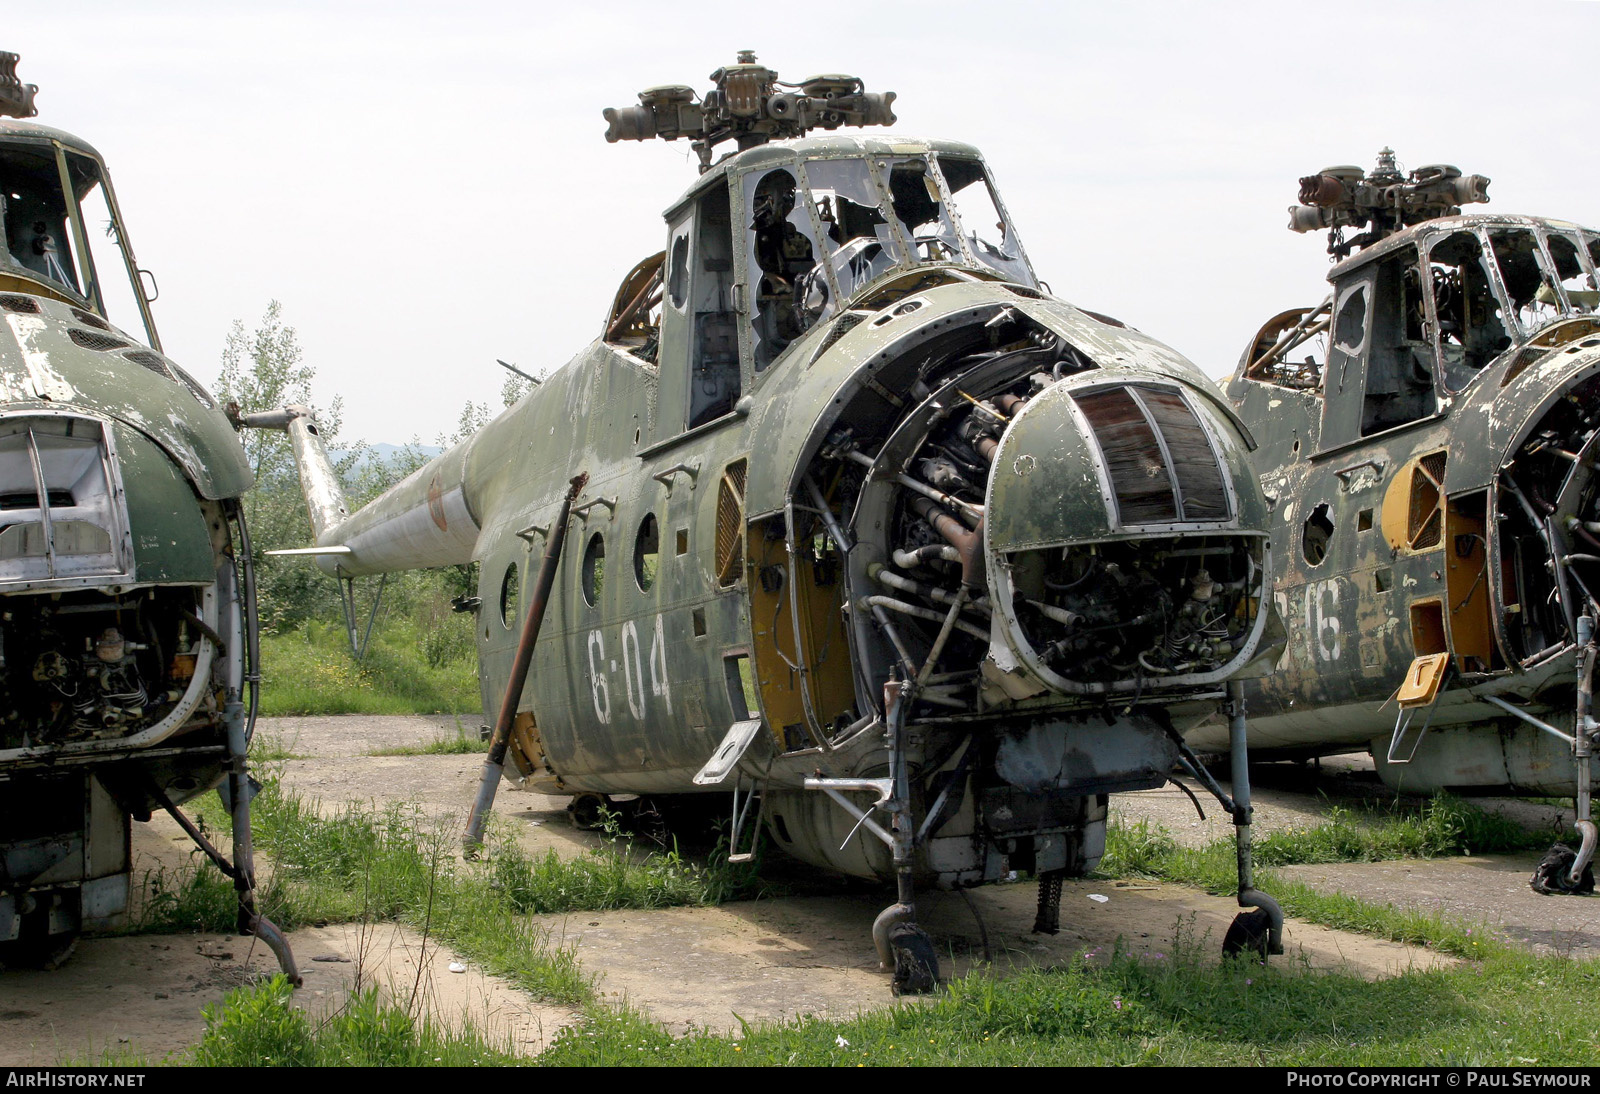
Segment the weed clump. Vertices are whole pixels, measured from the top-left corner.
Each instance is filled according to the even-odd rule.
[[[488,1045],[470,1028],[455,1033],[384,1000],[375,988],[352,994],[338,1010],[319,1022],[293,1006],[293,989],[282,975],[256,986],[233,990],[222,1003],[203,1007],[206,1029],[189,1062],[204,1067],[279,1066],[407,1067],[509,1065],[521,1061]]]

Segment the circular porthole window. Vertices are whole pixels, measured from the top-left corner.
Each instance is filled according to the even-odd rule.
[[[648,514],[640,525],[636,538],[634,556],[634,570],[637,584],[641,591],[648,591],[655,582],[659,566],[659,529],[655,514]]]
[[[602,533],[597,532],[589,539],[583,558],[581,578],[582,593],[587,604],[592,607],[596,605],[603,589],[605,554],[605,545]]]
[[[508,629],[514,628],[519,612],[519,582],[520,573],[518,564],[514,562],[508,566],[503,578],[500,591],[500,613],[503,624]]]

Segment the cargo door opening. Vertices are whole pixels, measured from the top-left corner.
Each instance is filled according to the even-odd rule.
[[[854,688],[843,616],[844,596],[843,560],[816,516],[795,509],[793,530],[783,513],[750,522],[746,547],[753,571],[749,587],[753,644],[762,703],[775,736],[785,752],[819,746],[818,734],[830,734],[853,717]]]
[[[1486,490],[1447,499],[1445,507],[1444,535],[1451,652],[1460,671],[1468,674],[1504,671],[1505,663],[1494,624],[1490,583],[1489,553],[1486,540],[1488,497]]]

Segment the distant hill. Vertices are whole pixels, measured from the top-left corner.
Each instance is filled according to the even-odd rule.
[[[387,463],[409,448],[420,453],[428,460],[445,451],[441,446],[424,444],[400,445],[384,442],[368,444],[357,464],[357,468],[372,463]],[[336,462],[343,459],[348,453],[349,449],[336,449],[330,451],[330,457]]]

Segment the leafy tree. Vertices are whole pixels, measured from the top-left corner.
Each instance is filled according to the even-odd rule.
[[[312,535],[288,438],[278,430],[241,430],[241,440],[255,474],[256,486],[244,499],[245,515],[250,528],[258,582],[258,606],[264,628],[273,631],[291,630],[310,617],[339,618],[337,588],[318,568],[303,561],[269,558],[264,552],[311,545]],[[214,389],[222,401],[236,403],[242,413],[264,412],[292,404],[314,405],[312,391],[315,369],[304,361],[295,330],[284,324],[281,303],[272,301],[255,331],[247,335],[243,322],[236,319],[225,341],[221,374]],[[335,448],[343,404],[337,399],[318,415],[322,437]],[[360,455],[359,447],[335,463],[342,477],[349,475]]]
[[[289,440],[283,432],[245,429],[240,435],[256,477],[256,487],[244,498],[257,570],[259,611],[264,628],[279,633],[296,630],[311,619],[344,625],[337,584],[309,560],[268,557],[267,551],[311,545],[312,533]],[[224,402],[236,402],[242,414],[267,411],[294,404],[318,406],[313,394],[314,368],[305,362],[294,328],[284,323],[281,305],[274,300],[253,332],[246,333],[243,322],[235,321],[224,345],[221,374],[214,390]],[[471,654],[471,616],[455,616],[448,605],[451,597],[472,593],[476,585],[476,565],[391,574],[384,583],[381,621],[398,615],[418,623],[427,648],[421,651],[430,664]],[[342,450],[339,442],[342,402],[336,398],[318,413],[321,436],[328,447],[352,508],[365,504],[426,463],[431,456],[415,440],[387,459],[377,459],[363,441]],[[438,438],[443,447],[471,437],[492,415],[488,405],[466,403],[454,434]],[[507,407],[532,386],[513,374],[500,393]],[[357,600],[370,604],[379,582],[376,578],[357,581]]]

